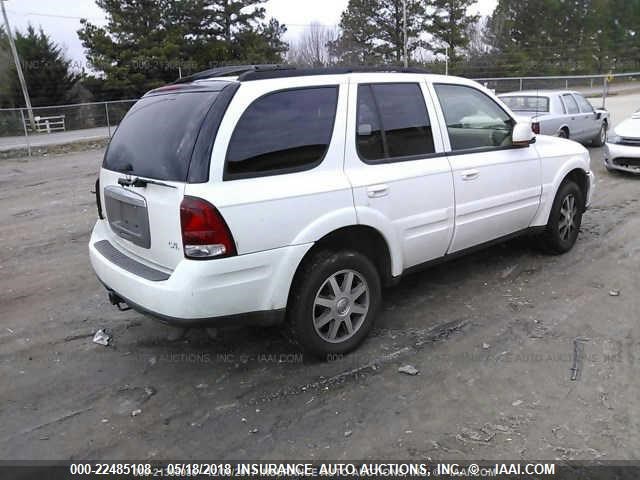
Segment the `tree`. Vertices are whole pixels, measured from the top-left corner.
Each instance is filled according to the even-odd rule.
[[[468,9],[476,0],[426,0],[427,30],[433,36],[429,46],[432,51],[437,54],[448,54],[449,62],[454,65],[458,62],[463,50],[469,45],[469,28],[479,19],[479,15],[468,15]]]
[[[280,60],[287,45],[280,39],[286,29],[275,20],[264,22],[264,8],[259,5],[265,0],[96,0],[97,5],[105,11],[108,23],[103,28],[82,19],[82,27],[78,34],[86,50],[89,63],[104,79],[104,89],[113,91],[112,97],[135,97],[148,90],[176,79],[180,71],[185,74],[223,64]]]
[[[298,65],[312,67],[321,67],[331,65],[335,60],[331,55],[329,49],[329,44],[337,39],[337,33],[335,29],[323,25],[317,22],[312,22],[299,39],[290,45],[288,53],[288,62]]]
[[[64,54],[61,47],[53,41],[41,28],[37,31],[30,23],[24,33],[16,30],[14,40],[33,107],[64,104],[73,99],[70,93],[73,87],[79,78],[79,74],[73,71],[71,61]],[[5,32],[0,31],[0,58],[2,58],[0,72],[1,83],[0,92],[0,103],[6,107],[24,107],[24,101],[22,91]]]
[[[575,0],[568,2],[561,0],[500,0],[488,24],[489,37],[496,53],[496,64],[510,74],[537,75],[543,74],[602,73],[612,70],[631,69],[637,68],[640,58],[640,45],[638,41],[640,18],[640,0]]]
[[[404,49],[403,0],[350,0],[346,9],[342,14],[340,24],[341,33],[339,38],[330,44],[330,52],[344,64],[364,64],[389,63],[399,64],[403,61]],[[412,52],[423,44],[419,37],[423,27],[424,17],[424,10],[420,0],[405,0],[407,13],[407,51],[410,59]]]

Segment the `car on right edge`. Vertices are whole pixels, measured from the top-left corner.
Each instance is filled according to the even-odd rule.
[[[615,170],[639,174],[640,172],[640,109],[629,118],[625,120],[614,129],[613,134],[609,136],[605,145],[604,165],[607,170]]]

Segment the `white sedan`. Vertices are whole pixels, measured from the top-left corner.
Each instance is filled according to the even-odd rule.
[[[640,173],[640,109],[632,117],[625,120],[616,127],[613,133],[608,139],[605,148],[604,165],[607,170],[616,170],[634,173]]]

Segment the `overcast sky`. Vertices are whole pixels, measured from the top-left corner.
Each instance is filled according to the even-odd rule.
[[[79,66],[84,65],[84,52],[76,33],[80,27],[79,18],[86,18],[95,23],[104,23],[104,16],[102,10],[96,6],[93,0],[8,0],[5,3],[12,28],[23,30],[29,22],[36,26],[40,25],[57,42],[65,48],[68,56]],[[346,7],[348,0],[268,0],[265,4],[268,17],[274,17],[289,27],[285,39],[290,41],[300,34],[308,24],[314,21],[327,25],[338,25],[342,10]],[[479,0],[473,10],[483,15],[491,14],[498,0]]]

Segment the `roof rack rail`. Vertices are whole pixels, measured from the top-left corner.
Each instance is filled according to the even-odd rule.
[[[247,81],[264,79],[321,75],[331,75],[353,73],[380,72],[399,73],[410,73],[425,74],[432,73],[427,70],[416,67],[405,67],[389,65],[387,66],[356,66],[334,67],[312,68],[299,68],[290,65],[274,64],[259,64],[255,65],[237,65],[218,67],[195,73],[189,76],[183,77],[173,82],[173,84],[181,84],[209,78],[229,76],[238,76],[238,81]]]
[[[274,69],[247,70],[239,75],[238,81],[246,81],[277,78],[322,75],[332,75],[354,73],[380,72],[399,73],[410,73],[425,74],[432,73],[427,70],[415,67],[385,66],[364,66],[342,67],[306,68],[297,68],[293,66],[284,66]]]
[[[214,68],[199,72],[179,79],[172,83],[175,84],[187,83],[208,78],[230,76],[240,75],[249,72],[258,72],[267,71],[284,70],[294,68],[289,66],[276,64],[258,64],[256,65],[235,65],[219,67]]]

